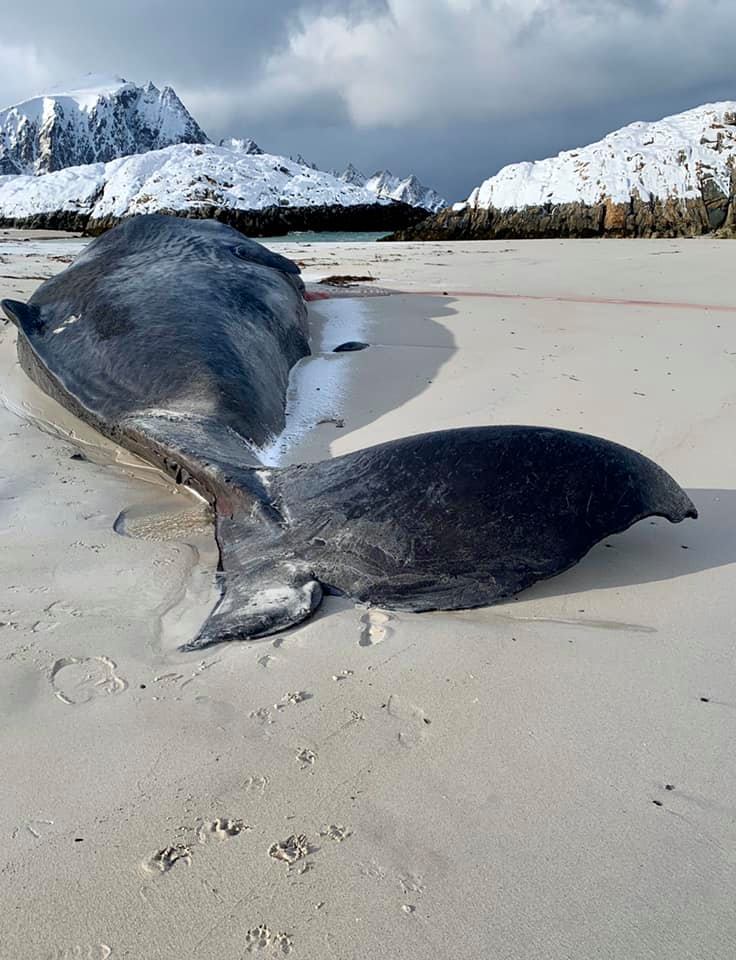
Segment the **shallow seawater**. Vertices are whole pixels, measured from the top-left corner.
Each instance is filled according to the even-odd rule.
[[[257,238],[260,242],[268,245],[275,243],[314,243],[375,242],[382,238],[390,235],[390,231],[374,232],[314,232],[307,231],[303,232],[293,232],[282,236]]]

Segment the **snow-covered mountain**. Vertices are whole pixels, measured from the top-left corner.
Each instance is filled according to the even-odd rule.
[[[262,155],[264,152],[256,142],[251,138],[237,139],[239,138],[226,138],[219,141],[219,147],[227,147],[237,152],[253,155]]]
[[[193,213],[202,208],[254,211],[276,206],[305,208],[323,206],[390,205],[390,201],[354,185],[347,184],[328,173],[315,170],[279,156],[235,150],[227,146],[179,144],[158,150],[101,163],[72,167],[40,176],[21,175],[0,177],[0,217],[9,220],[22,220],[46,213],[62,211],[88,215],[92,221],[162,211]]]
[[[348,166],[342,174],[335,172],[335,176],[337,176],[346,183],[362,187],[366,184],[368,178],[362,173],[350,162]]]
[[[560,153],[557,157],[507,166],[473,190],[467,202],[471,207],[504,209],[581,202],[586,204],[625,203],[632,199],[695,199],[702,196],[704,183],[713,183],[726,196],[730,193],[731,173],[736,162],[736,101],[702,106],[655,122],[635,122],[588,146]]]
[[[172,88],[167,86],[160,90],[151,83],[139,86],[122,78],[89,75],[76,85],[37,96],[0,111],[0,174],[44,174],[72,166],[106,161],[179,143],[206,143],[208,138],[183,105]]]
[[[318,170],[316,163],[310,161],[304,158],[300,152],[296,156],[290,155],[290,159],[295,163],[309,168],[313,170]]]
[[[414,174],[404,179],[397,177],[387,170],[377,172],[370,177],[366,177],[351,162],[344,172],[338,176],[346,183],[362,187],[379,198],[399,201],[434,212],[438,211],[447,206],[447,202],[435,191],[423,185]]]
[[[371,190],[321,171],[298,154],[296,159],[267,154],[250,138],[221,140],[219,146],[212,144],[169,86],[159,90],[151,83],[142,87],[121,78],[88,75],[81,83],[35,97],[0,112],[0,223],[98,231],[130,215],[163,211],[196,217],[218,217],[257,235],[307,229],[387,230],[417,222],[427,212],[412,207],[422,190],[406,189],[406,202],[397,204],[401,191],[391,196],[388,181]]]

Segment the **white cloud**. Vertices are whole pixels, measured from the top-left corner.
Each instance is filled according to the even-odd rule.
[[[0,90],[3,96],[0,107],[23,100],[43,90],[50,83],[50,76],[46,65],[42,60],[34,46],[25,44],[15,45],[0,38]]]
[[[341,98],[353,123],[360,128],[465,119],[470,122],[583,107],[705,83],[723,74],[730,60],[729,46],[736,27],[735,5],[714,0],[425,0],[389,0],[386,11],[358,19],[339,14],[302,14],[285,47],[270,55],[257,85],[249,89],[245,112],[254,118],[288,112],[327,96]],[[707,42],[693,43],[693,36],[707,36]]]

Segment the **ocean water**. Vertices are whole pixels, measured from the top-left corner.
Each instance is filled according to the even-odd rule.
[[[386,231],[378,232],[316,232],[306,231],[304,232],[292,232],[283,236],[256,238],[262,243],[270,245],[276,243],[325,243],[358,242],[368,243],[375,242],[380,238],[388,236],[390,232]]]

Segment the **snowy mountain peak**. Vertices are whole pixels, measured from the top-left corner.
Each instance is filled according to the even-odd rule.
[[[346,183],[362,187],[367,182],[367,177],[350,162],[343,173],[338,177]]]
[[[256,142],[251,138],[245,138],[241,139],[235,138],[227,138],[219,140],[219,146],[228,148],[237,152],[249,155],[262,155],[264,152]]]
[[[295,156],[290,155],[290,160],[298,165],[303,166],[316,171],[319,169],[316,164],[304,158],[302,154],[299,153]]]
[[[205,143],[208,138],[185,108],[172,88],[167,86],[160,90],[151,82],[142,87],[117,76],[88,75],[74,83],[60,87],[0,111],[0,174],[42,174],[76,165],[110,161],[116,158],[162,148],[177,143]]]
[[[414,174],[404,179],[395,176],[388,170],[378,171],[368,178],[350,162],[339,178],[344,182],[355,186],[362,187],[379,198],[399,201],[434,212],[438,211],[447,205],[445,200],[433,190],[424,186]]]
[[[113,75],[88,73],[72,82],[55,86],[47,93],[39,95],[17,106],[21,106],[43,97],[54,98],[66,97],[81,100],[88,97],[95,98],[116,93],[124,86],[136,86],[121,76]],[[144,89],[154,86],[150,81]]]
[[[417,207],[436,212],[448,205],[446,201],[433,190],[423,185],[414,174],[404,179],[393,175],[389,170],[377,171],[373,176],[366,180],[364,185],[365,189],[379,197],[400,201]]]

